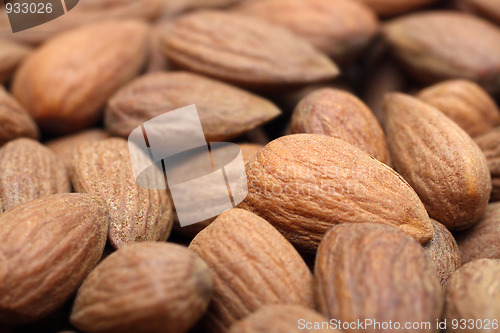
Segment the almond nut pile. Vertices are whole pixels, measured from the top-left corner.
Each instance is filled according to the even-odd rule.
[[[500,332],[500,32],[500,0],[81,0],[65,14],[40,25],[14,33],[10,25],[17,0],[0,7],[0,333],[297,333]],[[227,207],[184,227],[185,214],[216,210],[221,193],[231,198]],[[184,141],[195,122],[204,145],[195,149]],[[186,124],[173,117],[195,105],[199,119]],[[183,164],[166,162],[166,153],[173,146],[183,157]],[[147,173],[138,175],[135,160],[151,157]],[[170,119],[167,127],[155,126],[158,119]],[[220,142],[240,153],[236,159]],[[196,182],[208,173],[211,181]]]

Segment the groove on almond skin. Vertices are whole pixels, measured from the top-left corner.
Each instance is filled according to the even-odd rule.
[[[9,142],[0,148],[0,195],[3,199],[6,210],[16,206],[47,195],[70,192],[71,188],[69,178],[63,163],[60,159],[47,148],[36,141],[26,138],[21,138]]]
[[[486,158],[489,170],[491,175],[492,181],[492,191],[490,201],[500,201],[500,128],[496,128],[474,139],[483,152]]]
[[[69,299],[100,259],[105,245],[109,218],[107,210],[102,202],[85,194],[59,194],[45,197],[20,205],[0,215],[0,259],[2,263],[0,273],[0,321],[15,324],[30,322],[47,315],[61,306]]]
[[[476,144],[464,130],[438,110],[410,96],[398,93],[386,94],[385,106],[386,116],[386,130],[389,148],[395,168],[413,187],[419,195],[430,216],[442,223],[450,230],[459,230],[468,228],[477,223],[484,212],[488,203],[492,186],[489,169],[484,155]]]
[[[76,192],[88,193],[102,198],[106,203],[109,209],[111,219],[108,236],[110,243],[116,248],[137,242],[149,241],[165,241],[170,233],[173,221],[173,211],[172,204],[165,190],[151,190],[140,188],[135,182],[131,166],[127,139],[111,138],[104,140],[79,145],[74,151],[71,169],[71,181]]]
[[[300,249],[309,252],[314,252],[324,234],[335,224],[369,222],[392,225],[406,231],[421,243],[426,243],[432,238],[433,228],[425,208],[415,192],[403,178],[384,164],[357,148],[340,139],[322,135],[308,134],[298,134],[279,138],[270,143],[251,159],[247,165],[248,195],[239,207],[251,211],[264,218],[274,226],[291,242]]]
[[[295,304],[314,309],[312,275],[302,258],[288,241],[275,229],[263,219],[247,211],[239,209],[232,209],[222,214],[194,238],[189,247],[200,255],[210,267],[214,281],[214,297],[202,322],[207,331],[213,333],[225,333],[234,322],[243,318],[265,305],[276,304]]]

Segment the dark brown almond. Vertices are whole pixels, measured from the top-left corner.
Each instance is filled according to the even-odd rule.
[[[419,195],[430,216],[442,223],[450,230],[466,229],[477,223],[484,212],[489,200],[491,189],[491,177],[485,157],[477,145],[464,130],[438,110],[410,96],[398,93],[387,94],[385,107],[386,113],[386,130],[389,148],[395,169],[410,183]]]
[[[453,3],[460,9],[467,12],[487,18],[497,23],[500,23],[500,0],[455,0]]]
[[[210,141],[221,141],[231,139],[244,133],[280,115],[280,110],[272,103],[258,96],[221,82],[206,78],[202,76],[185,72],[173,72],[169,73],[154,73],[143,76],[134,81],[116,93],[108,103],[105,118],[106,127],[112,134],[124,137],[128,136],[132,130],[149,120],[170,111],[190,105],[195,104],[199,115],[206,139]]]
[[[0,83],[8,82],[20,63],[31,51],[29,47],[15,42],[0,38]]]
[[[491,201],[500,201],[500,128],[496,128],[491,131],[480,136],[474,139],[478,145],[482,150],[486,158],[491,175],[492,181],[492,186]]]
[[[385,17],[404,13],[423,7],[434,2],[436,2],[439,0],[359,0],[371,8],[377,13],[381,16]]]

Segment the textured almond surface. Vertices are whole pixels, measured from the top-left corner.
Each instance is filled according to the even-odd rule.
[[[109,101],[105,117],[106,127],[112,134],[127,137],[131,131],[146,121],[170,111],[190,105],[195,103],[200,118],[206,139],[210,141],[221,141],[231,139],[268,121],[280,115],[280,110],[272,103],[260,97],[224,83],[186,72],[172,72],[150,74],[141,77],[122,89]]]
[[[117,89],[136,75],[145,61],[146,51],[146,36],[147,28],[144,23],[133,21],[106,21],[85,26],[57,36],[39,48],[21,65],[14,79],[12,88],[13,94],[35,119],[42,129],[55,133],[67,133],[87,127],[95,123],[100,118],[102,109],[107,100]]]
[[[419,93],[418,98],[424,102],[438,109],[464,129],[472,138],[485,133],[500,125],[500,111],[492,98],[479,86],[471,81],[463,80],[451,80],[431,86],[425,89]]]
[[[236,9],[240,13],[256,17],[273,24],[280,25],[288,29],[308,41],[314,46],[338,62],[345,63],[352,62],[368,45],[378,30],[378,21],[376,16],[369,8],[358,2],[349,0],[338,0],[334,1],[326,0],[264,0],[262,1],[246,1]]]
[[[242,320],[233,325],[228,333],[298,333],[302,332],[309,333],[328,333],[326,332],[337,333],[341,331],[336,330],[332,330],[327,327],[315,329],[313,325],[317,323],[328,323],[329,319],[310,309],[295,305],[272,305],[264,307]],[[314,328],[307,328],[306,323],[312,327]]]
[[[500,92],[500,59],[497,55],[500,51],[500,28],[482,19],[457,12],[436,11],[415,14],[399,18],[387,25],[385,29],[385,36],[395,54],[399,59],[412,73],[416,78],[426,83],[447,79],[462,78],[468,79],[479,83],[489,91]]]
[[[357,0],[366,4],[381,16],[389,16],[399,14],[413,10],[438,1],[436,0]]]
[[[112,138],[96,142],[79,145],[74,152],[71,169],[71,181],[76,192],[88,193],[100,197],[106,202],[109,209],[111,218],[108,236],[109,240],[114,247],[118,248],[128,244],[150,240],[155,241],[166,241],[171,229],[173,220],[173,208],[165,190],[151,190],[140,188],[135,182],[131,166],[127,140],[119,138]]]
[[[9,142],[0,148],[0,196],[3,198],[5,209],[9,209],[20,204],[45,196],[53,194],[70,192],[71,188],[69,178],[63,163],[60,159],[47,148],[32,139],[21,138]]]
[[[486,158],[491,175],[492,181],[492,187],[491,200],[496,201],[500,200],[500,128],[497,128],[476,138],[475,140],[478,145],[482,150]]]
[[[21,137],[26,137],[34,139],[38,139],[39,134],[38,129],[34,121],[19,103],[0,85],[0,145],[1,145],[10,140]]]
[[[30,52],[30,48],[24,45],[15,42],[0,38],[0,83],[4,83],[10,80],[12,75],[20,63]]]
[[[465,265],[452,276],[448,283],[446,298],[446,304],[445,319],[449,322],[455,321],[460,323],[464,319],[468,324],[470,321],[482,321],[484,326],[488,323],[489,329],[478,330],[477,326],[466,326],[471,329],[466,330],[457,325],[456,329],[450,326],[447,332],[487,332],[496,333],[500,332],[500,327],[493,328],[492,320],[498,320],[498,315],[500,312],[500,281],[497,276],[500,276],[500,260],[486,259],[473,261]]]
[[[248,195],[240,206],[258,214],[275,226],[290,242],[304,250],[315,251],[323,235],[335,224],[346,223],[373,222],[392,225],[406,231],[422,243],[429,241],[432,237],[433,229],[425,208],[415,192],[406,181],[387,166],[355,147],[339,139],[321,135],[300,134],[282,137],[270,143],[251,159],[247,165]]]
[[[338,73],[337,67],[324,55],[311,46],[308,42],[297,37],[285,29],[259,20],[241,15],[210,11],[204,11],[185,15],[174,21],[172,25],[164,31],[164,44],[166,54],[171,61],[179,67],[211,76],[234,83],[259,89],[263,89],[294,84],[302,84],[334,78]]]
[[[147,242],[128,246],[120,249],[102,261],[84,282],[78,292],[71,316],[71,322],[79,329],[86,332],[169,332],[184,333],[198,320],[208,306],[212,293],[213,282],[207,265],[195,253],[184,247],[176,244]]]
[[[243,318],[265,305],[278,304],[294,304],[314,308],[312,277],[311,273],[303,260],[293,247],[280,233],[264,220],[249,212],[239,209],[232,209],[220,215],[217,219],[194,238],[189,247],[200,255],[207,263],[211,270],[214,281],[214,296],[203,321],[205,328],[208,332],[225,333],[234,322]]]
[[[357,147],[386,164],[390,164],[390,158],[386,142],[385,135],[376,118],[367,106],[358,98],[350,93],[335,89],[321,89],[312,93],[302,100],[297,106],[293,114],[291,124],[291,131],[293,134],[298,133],[304,133],[323,134],[335,137],[343,140]]]
[[[434,322],[440,318],[443,304],[441,287],[432,265],[423,248],[413,239],[399,230],[380,224],[360,223],[358,224],[344,224],[333,227],[325,236],[318,250],[314,271],[317,304],[319,309],[325,316],[347,322],[370,319],[380,322],[398,322],[403,325],[407,322]],[[353,332],[391,332],[391,330],[378,330],[372,327],[365,330],[349,330]],[[423,332],[419,330],[405,330],[405,332]],[[425,332],[438,332],[433,329]]]
[[[462,259],[464,264],[477,259],[500,259],[500,203],[493,203],[488,205],[485,214],[477,225],[470,229],[457,234],[457,241]]]
[[[102,202],[83,194],[61,194],[41,198],[14,208],[0,216],[0,321],[19,323],[35,320],[48,314],[62,305],[76,290],[101,257],[105,245],[108,226],[108,213]]]
[[[386,113],[386,130],[389,148],[395,168],[413,187],[419,195],[427,209],[429,215],[445,225],[448,229],[453,230],[465,229],[477,223],[484,212],[489,200],[491,189],[491,181],[489,169],[484,155],[476,144],[464,130],[438,110],[412,97],[402,94],[395,93],[387,95],[385,107]]]
[[[463,10],[470,13],[485,17],[500,24],[500,0],[455,0],[454,4],[455,3],[459,9]]]

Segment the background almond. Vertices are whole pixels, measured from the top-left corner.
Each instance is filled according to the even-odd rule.
[[[496,128],[474,139],[483,152],[486,158],[489,170],[490,170],[492,181],[492,185],[491,200],[496,201],[500,200],[500,128]]]
[[[366,4],[381,16],[390,16],[407,12],[419,8],[437,1],[438,0],[357,0]]]
[[[9,81],[12,75],[18,66],[21,62],[31,51],[29,47],[19,43],[2,38],[0,38],[0,83],[4,83]]]
[[[9,141],[21,137],[25,137],[33,139],[38,139],[39,134],[38,129],[34,121],[19,103],[0,85],[0,146]]]
[[[500,23],[500,0],[454,0],[454,4],[460,9],[470,13],[485,17],[495,22]]]

